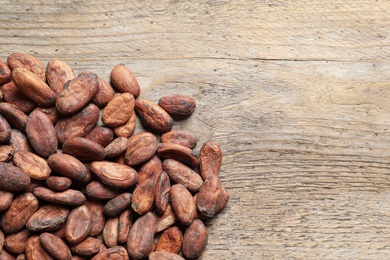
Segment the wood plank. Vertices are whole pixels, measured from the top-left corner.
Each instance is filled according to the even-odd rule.
[[[389,1],[327,1],[323,0],[301,1],[252,0],[244,1],[145,1],[103,0],[81,1],[3,0],[0,12],[0,57],[5,58],[14,50],[33,54],[46,63],[53,58],[68,62],[77,73],[87,70],[92,70],[107,79],[114,65],[122,62],[134,71],[141,85],[143,96],[154,101],[164,94],[181,93],[194,97],[197,102],[196,113],[188,120],[176,123],[175,127],[199,132],[200,143],[211,139],[221,143],[225,157],[221,173],[222,182],[230,192],[231,199],[226,209],[208,223],[210,233],[208,246],[201,259],[389,259],[390,216],[389,212],[390,186],[388,181],[390,149],[389,114],[390,109],[388,84],[390,67]]]

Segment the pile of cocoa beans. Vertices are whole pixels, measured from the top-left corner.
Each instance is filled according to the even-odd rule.
[[[28,54],[15,52],[10,54],[6,61],[0,60],[0,259],[36,260],[55,259],[62,260],[91,259],[95,260],[112,259],[170,259],[199,259],[207,244],[208,235],[204,220],[213,217],[224,208],[230,198],[227,190],[223,188],[219,177],[222,155],[220,146],[211,140],[199,145],[196,133],[181,129],[174,129],[174,121],[188,118],[194,111],[196,106],[194,98],[180,94],[162,96],[157,104],[140,96],[140,87],[132,71],[124,65],[117,65],[112,69],[109,82],[93,72],[86,71],[77,76],[69,65],[59,60],[49,61],[46,66],[37,58]],[[200,149],[197,155],[192,150],[197,144]],[[141,122],[140,131],[135,131],[136,123]]]

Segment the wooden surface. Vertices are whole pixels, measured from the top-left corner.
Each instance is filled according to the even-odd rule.
[[[140,83],[143,96],[156,102],[161,95],[176,93],[188,94],[197,100],[196,112],[189,120],[177,123],[175,127],[199,132],[200,143],[212,139],[222,145],[224,156],[221,178],[224,185],[230,192],[232,198],[226,208],[209,223],[209,244],[201,259],[390,259],[390,100],[390,2],[383,0],[371,1],[335,0],[291,1],[285,0],[233,1],[221,0],[195,1],[55,0],[0,0],[0,57],[5,58],[13,51],[31,53],[46,63],[52,59],[59,59],[71,65],[76,73],[86,70],[92,70],[107,79],[114,64],[123,63],[134,71]]]

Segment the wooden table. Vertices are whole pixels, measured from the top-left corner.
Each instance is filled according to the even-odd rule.
[[[340,1],[332,0],[294,1],[289,0],[233,1],[222,0],[192,1],[58,0],[53,1],[35,0],[0,0],[0,57],[5,58],[12,52],[19,51],[34,55],[46,63],[52,59],[64,60],[78,73],[89,69],[107,79],[113,66],[121,62],[133,70],[140,83],[143,97],[156,101],[163,95],[177,93],[190,95],[197,100],[196,112],[188,120],[176,123],[175,127],[199,132],[200,143],[213,139],[221,145],[224,155],[223,166],[220,173],[223,184],[230,192],[231,198],[226,208],[208,224],[210,241],[201,259],[390,259],[390,100],[390,2],[383,0]]]

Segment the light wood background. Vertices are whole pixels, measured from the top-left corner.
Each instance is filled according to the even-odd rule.
[[[175,127],[199,132],[200,143],[212,139],[222,145],[224,156],[221,178],[224,185],[230,192],[231,198],[226,208],[209,223],[209,244],[201,259],[390,259],[390,29],[390,1],[382,0],[293,0],[212,0],[192,1],[162,0],[158,1],[94,0],[0,0],[0,57],[5,58],[12,52],[20,51],[35,55],[46,63],[52,59],[59,59],[71,65],[76,73],[91,70],[107,79],[113,66],[121,62],[133,70],[140,83],[143,97],[156,101],[163,95],[177,93],[190,95],[198,101],[195,113],[189,120],[176,123]]]

